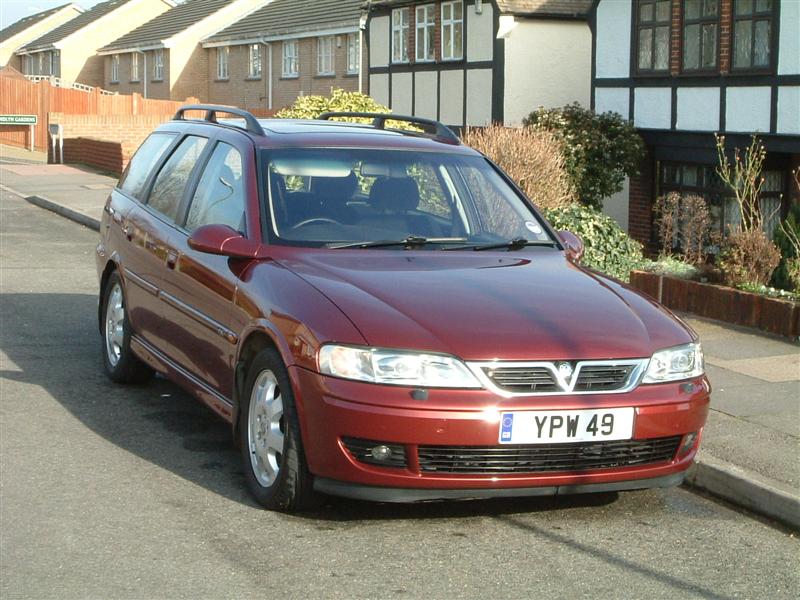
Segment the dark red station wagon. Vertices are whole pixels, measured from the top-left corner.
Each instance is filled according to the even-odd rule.
[[[567,232],[556,232],[500,169],[438,122],[410,117],[367,115],[367,123],[338,120],[354,113],[330,113],[315,121],[257,120],[250,113],[226,107],[185,107],[144,141],[106,204],[96,256],[101,290],[99,314],[106,372],[116,382],[140,382],[158,372],[187,389],[232,425],[250,488],[258,502],[271,509],[296,510],[312,505],[319,493],[380,501],[407,502],[442,499],[548,495],[672,486],[681,482],[695,455],[708,410],[710,392],[697,335],[665,309],[616,280],[580,266],[581,240]]]

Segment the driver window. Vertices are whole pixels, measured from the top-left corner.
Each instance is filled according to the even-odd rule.
[[[245,212],[245,198],[243,176],[243,163],[241,155],[235,148],[225,143],[219,142],[206,166],[191,203],[185,227],[191,232],[203,225],[214,224],[227,225],[242,233],[246,233]]]

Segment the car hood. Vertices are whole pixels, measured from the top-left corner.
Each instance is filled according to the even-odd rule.
[[[648,357],[656,350],[692,341],[694,333],[661,306],[620,283],[567,262],[562,252],[544,247],[516,252],[340,250],[308,251],[283,258],[279,261],[323,293],[347,315],[370,345],[449,353],[468,360],[562,360]]]

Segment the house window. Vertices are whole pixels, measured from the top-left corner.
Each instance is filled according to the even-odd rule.
[[[347,74],[357,74],[360,69],[360,41],[358,33],[350,33],[347,37]]]
[[[154,51],[153,58],[153,81],[162,81],[164,76],[164,61],[163,50],[159,49]]]
[[[392,10],[392,63],[406,63],[409,59],[408,45],[409,29],[409,8],[401,8]]]
[[[435,60],[435,5],[430,5],[420,6],[416,8],[416,62],[430,62]]]
[[[638,57],[637,63],[639,72],[666,72],[669,68],[671,5],[670,0],[639,0],[638,5],[637,23]]]
[[[119,72],[120,58],[118,54],[111,55],[111,68],[110,79],[111,83],[119,83]]]
[[[226,46],[216,48],[216,63],[217,67],[216,72],[216,80],[226,80],[229,78],[228,63],[230,48]]]
[[[318,75],[334,75],[334,36],[325,36],[317,39],[317,60],[318,58],[317,71]]]
[[[131,55],[131,71],[130,82],[137,82],[140,80],[139,61],[139,53],[133,52]]]
[[[298,77],[298,40],[289,40],[283,42],[283,61],[282,74],[283,78]]]
[[[249,47],[249,69],[248,73],[250,78],[260,78],[262,73],[261,49],[259,44],[251,44]]]
[[[55,50],[50,53],[50,74],[54,76],[60,76],[60,50]]]
[[[453,2],[444,2],[442,6],[442,60],[458,60],[463,58],[463,2],[460,0]]]
[[[719,21],[719,0],[684,0],[683,42],[683,71],[711,70],[716,69],[717,65]]]
[[[733,69],[765,69],[771,67],[772,24],[774,4],[773,0],[734,0],[733,57]]]

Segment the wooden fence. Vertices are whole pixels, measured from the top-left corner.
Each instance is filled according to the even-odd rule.
[[[198,101],[190,98],[184,101],[145,99],[139,94],[125,95],[103,95],[98,87],[89,92],[52,86],[46,81],[35,83],[25,80],[0,76],[0,114],[38,115],[38,124],[35,128],[35,138],[34,142],[36,149],[46,151],[48,144],[48,113],[84,115],[144,115],[148,116],[171,115],[183,104]],[[30,147],[29,126],[0,126],[0,142],[21,147]]]

